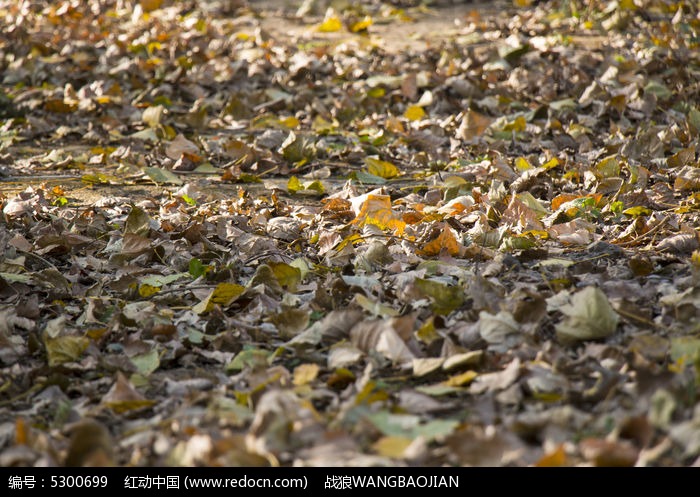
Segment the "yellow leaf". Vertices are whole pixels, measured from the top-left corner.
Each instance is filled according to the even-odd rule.
[[[620,172],[620,164],[616,156],[612,155],[602,159],[595,167],[599,174],[604,178],[614,177],[619,176]]]
[[[511,131],[520,132],[525,131],[526,127],[526,119],[522,116],[518,116],[513,122],[506,124],[503,128],[504,131]]]
[[[48,363],[50,367],[54,367],[66,363],[77,361],[88,346],[90,342],[88,338],[81,336],[60,336],[53,339],[47,335],[44,340],[48,358]]]
[[[642,206],[635,206],[624,210],[622,214],[628,215],[633,217],[646,216],[650,215],[652,212],[652,210],[646,207]]]
[[[293,378],[293,385],[300,386],[308,384],[314,381],[317,377],[320,369],[318,365],[309,363],[307,364],[302,364],[298,366],[294,369]]]
[[[290,193],[296,193],[296,192],[304,189],[304,187],[296,176],[292,176],[288,181],[287,188]]]
[[[372,98],[379,98],[383,97],[386,93],[385,87],[377,86],[372,88],[367,91],[367,96],[371,97]]]
[[[336,32],[342,30],[342,21],[336,16],[330,16],[323,21],[317,28],[317,31],[324,32]]]
[[[417,251],[418,255],[425,256],[436,256],[443,252],[445,252],[452,256],[458,255],[460,252],[460,245],[450,227],[446,223],[438,237],[426,244],[422,249]]]
[[[634,0],[619,0],[619,6],[621,10],[636,10],[637,6],[635,5]]]
[[[232,283],[219,283],[210,294],[207,298],[203,300],[192,308],[193,311],[198,314],[202,314],[211,310],[214,306],[216,304],[223,306],[228,306],[240,296],[245,290],[244,286]]]
[[[457,375],[452,376],[443,382],[441,383],[446,386],[457,387],[466,385],[470,383],[479,375],[476,371],[469,370]]]
[[[301,271],[297,268],[281,262],[270,262],[267,264],[271,267],[272,271],[280,286],[284,287],[291,291],[295,291],[297,285],[301,280]]]
[[[375,157],[366,157],[365,162],[367,169],[369,173],[383,178],[388,179],[395,177],[399,174],[399,170],[395,165],[390,162],[381,160]]]
[[[518,157],[515,161],[515,166],[517,170],[521,171],[525,171],[532,168],[532,166],[526,158],[522,157]]]
[[[147,284],[140,284],[138,290],[139,295],[142,297],[146,298],[151,296],[159,292],[161,288]]]
[[[140,0],[139,2],[144,12],[150,12],[155,10],[161,7],[162,3],[162,0]]]
[[[412,105],[407,108],[404,114],[405,118],[411,121],[415,121],[423,119],[426,115],[426,113],[422,107],[416,105]]]
[[[552,169],[556,167],[560,164],[559,160],[555,157],[550,160],[541,166],[546,170]]]
[[[295,128],[299,126],[299,120],[295,117],[291,116],[286,118],[278,120],[280,121],[278,122],[283,126],[290,129]]]
[[[403,457],[407,448],[408,448],[412,441],[408,438],[400,436],[384,436],[372,445],[372,449],[380,456],[396,459],[399,459]]]
[[[366,16],[361,20],[354,23],[350,28],[351,31],[355,33],[366,30],[373,24],[373,20],[370,16]]]
[[[422,326],[416,331],[415,335],[417,339],[427,345],[428,345],[437,340],[442,338],[440,334],[436,330],[434,320],[434,316],[430,316]]]

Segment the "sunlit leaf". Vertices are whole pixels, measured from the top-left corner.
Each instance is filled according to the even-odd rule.
[[[160,126],[166,111],[165,107],[161,105],[154,106],[148,107],[143,111],[142,117],[142,121],[146,124],[151,128],[156,128]]]
[[[336,32],[341,30],[343,26],[342,22],[340,18],[336,16],[331,16],[326,18],[322,23],[318,25],[316,29],[320,32]]]
[[[291,176],[287,183],[287,190],[291,193],[295,193],[304,188],[299,180],[296,176]]]
[[[461,250],[461,245],[457,240],[452,230],[448,224],[444,224],[440,234],[433,240],[425,244],[422,249],[417,250],[417,255],[430,256],[436,256],[445,253],[454,256],[459,255]]]
[[[411,121],[417,121],[423,119],[426,115],[425,110],[421,106],[413,105],[408,107],[404,113],[405,118]]]
[[[514,164],[517,170],[521,171],[525,171],[530,169],[533,167],[525,157],[517,157]]]
[[[469,370],[459,374],[452,376],[443,382],[445,386],[454,387],[458,387],[470,384],[478,375],[477,372]]]
[[[373,19],[369,16],[365,16],[364,18],[354,23],[350,27],[350,31],[354,33],[365,31],[373,24]]]
[[[616,156],[609,156],[599,161],[597,165],[596,164],[596,169],[600,175],[604,178],[612,177],[616,177],[620,175],[620,164]]]
[[[234,283],[226,283],[224,282],[217,285],[206,298],[192,308],[193,311],[198,314],[202,314],[211,310],[215,305],[226,306],[230,305],[233,302],[245,291],[245,287]]]
[[[652,214],[652,210],[647,207],[643,206],[634,206],[636,207],[631,207],[623,210],[622,213],[632,217],[647,216]]]
[[[365,163],[369,173],[382,178],[389,179],[398,175],[399,171],[397,167],[390,162],[381,160],[376,157],[365,157]]]
[[[354,301],[361,307],[368,312],[376,316],[388,317],[395,316],[401,314],[397,310],[380,302],[371,300],[362,294],[359,293],[355,295]]]

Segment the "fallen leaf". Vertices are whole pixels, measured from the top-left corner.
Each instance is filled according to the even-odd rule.
[[[617,327],[619,317],[610,304],[605,294],[598,287],[589,286],[574,294],[571,299],[571,303],[560,308],[565,317],[556,327],[557,338],[564,343],[570,343],[583,340],[593,340],[607,337],[613,334]]]

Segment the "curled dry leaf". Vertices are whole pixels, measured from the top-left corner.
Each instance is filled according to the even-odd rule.
[[[400,318],[394,318],[382,319],[371,321],[364,321],[357,324],[350,330],[350,337],[353,344],[366,353],[376,352],[382,355],[396,364],[405,364],[410,363],[414,359],[414,355],[399,334],[408,326],[412,326],[414,320],[409,317],[404,317]]]

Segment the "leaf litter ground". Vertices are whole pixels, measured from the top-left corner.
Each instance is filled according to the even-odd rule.
[[[300,4],[91,0],[86,2],[0,2],[2,84],[0,96],[0,247],[0,465],[300,465],[675,466],[696,464],[700,453],[700,411],[697,400],[700,365],[700,246],[698,242],[700,93],[700,14],[692,2],[650,1],[429,4],[310,2]]]

